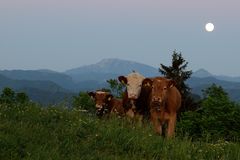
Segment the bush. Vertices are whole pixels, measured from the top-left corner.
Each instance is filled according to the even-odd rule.
[[[107,81],[108,85],[109,83],[109,87],[110,89],[109,88],[111,95],[112,93],[115,97],[122,98],[124,92],[126,87],[124,86],[126,85],[117,81],[119,80],[115,79],[110,79],[108,80]]]
[[[196,111],[182,113],[180,122],[178,124],[178,130],[183,132],[183,134],[188,134],[194,137],[202,138],[207,136],[211,139],[218,139],[221,137],[224,139],[229,140],[240,139],[240,110],[238,105],[233,102],[231,102],[227,94],[221,87],[214,84],[210,87],[204,91],[204,98],[201,103],[201,108]]]
[[[73,105],[72,103],[73,108],[77,109],[86,110],[91,113],[95,113],[95,104],[94,102],[88,94],[84,92],[80,92],[78,96],[74,96],[73,99]]]
[[[1,104],[10,105],[17,104],[21,105],[26,104],[30,102],[29,98],[26,94],[22,92],[16,93],[10,88],[6,87],[7,88],[4,88],[1,95],[0,96],[0,102]]]

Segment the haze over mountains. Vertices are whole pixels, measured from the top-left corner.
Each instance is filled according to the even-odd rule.
[[[126,75],[133,71],[133,70],[137,71],[146,76],[155,76],[159,75],[159,73],[157,69],[153,67],[143,64],[135,62],[125,60],[115,59],[104,59],[99,62],[98,63],[80,67],[75,69],[67,70],[65,73],[73,78],[73,80],[78,82],[88,80],[100,80],[104,82],[109,79],[118,77],[120,75]]]
[[[23,91],[27,93],[32,100],[45,104],[53,104],[77,94],[80,91],[86,91],[93,90],[109,86],[105,81],[112,78],[115,79],[120,75],[126,75],[134,70],[142,74],[147,77],[161,76],[157,68],[136,62],[118,59],[104,59],[99,62],[95,64],[92,64],[72,69],[62,73],[49,70],[0,70],[0,89],[3,89],[5,87],[10,87],[18,91]],[[209,86],[213,83],[220,85],[228,92],[230,96],[233,100],[240,101],[240,77],[218,76],[214,75],[203,69],[199,69],[199,70],[193,73],[191,78],[187,82],[192,89],[193,93],[201,95],[201,90]]]

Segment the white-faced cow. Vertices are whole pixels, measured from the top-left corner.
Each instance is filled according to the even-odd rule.
[[[97,91],[95,92],[90,92],[88,93],[90,97],[92,97],[94,99],[96,108],[96,114],[99,116],[103,116],[103,115],[111,113],[112,114],[116,114],[120,116],[123,116],[125,114],[123,106],[122,101],[121,99],[114,98],[109,92],[101,91]]]
[[[136,72],[132,72],[126,76],[119,76],[118,79],[120,82],[126,85],[126,90],[123,97],[123,105],[127,116],[133,118],[136,116],[140,117],[139,118],[139,120],[141,120],[143,115],[146,113],[145,108],[147,108],[146,104],[144,103],[147,101],[143,100],[147,97],[144,89],[142,86],[142,82],[145,78],[144,76]]]
[[[167,123],[167,132],[165,136],[170,137],[174,136],[174,132],[176,123],[177,112],[181,106],[181,95],[177,88],[175,86],[175,82],[172,80],[161,77],[157,77],[152,79],[146,78],[143,82],[143,86],[150,87],[151,87],[151,92],[149,96],[149,105],[151,120],[153,124],[155,131],[161,135],[162,135],[162,128],[164,123]]]

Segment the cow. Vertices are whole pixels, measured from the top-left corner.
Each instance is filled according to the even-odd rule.
[[[181,106],[181,95],[179,91],[175,86],[175,82],[172,80],[162,77],[157,77],[153,78],[147,78],[143,80],[143,86],[150,88],[151,88],[151,90],[148,101],[149,103],[150,118],[153,125],[154,129],[158,134],[162,135],[163,130],[163,126],[166,122],[167,126],[166,131],[168,132],[164,134],[169,138],[173,137],[176,124],[177,111],[178,111]]]
[[[125,114],[122,102],[122,100],[115,98],[109,92],[101,91],[98,91],[94,92],[89,92],[88,95],[92,98],[94,99],[95,103],[96,111],[96,115],[100,117],[106,114],[110,114],[108,113],[114,114],[114,113],[120,116],[123,116]]]
[[[115,114],[119,116],[123,116],[125,115],[125,111],[123,107],[123,101],[120,99],[113,97],[113,95],[108,95],[107,98],[108,101],[107,104],[109,106],[110,112],[111,114]]]
[[[123,95],[123,105],[127,116],[131,118],[138,117],[138,121],[142,121],[144,114],[145,116],[147,105],[146,100],[147,94],[148,96],[147,90],[143,87],[142,86],[142,82],[145,78],[145,77],[137,72],[133,72],[125,76],[119,76],[118,79],[120,82],[126,85],[126,89]]]

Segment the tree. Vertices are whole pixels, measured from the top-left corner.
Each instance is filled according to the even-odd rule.
[[[80,92],[78,96],[74,96],[73,99],[73,104],[72,104],[74,108],[85,110],[90,111],[88,112],[94,113],[95,111],[95,104],[94,102],[87,93],[83,92]]]
[[[21,104],[28,103],[29,101],[29,97],[27,96],[28,95],[22,92],[16,93],[10,88],[6,87],[7,88],[4,88],[1,95],[0,96],[0,103],[3,103],[8,105],[17,104]]]
[[[179,53],[175,50],[174,49],[172,56],[172,64],[171,66],[167,66],[162,64],[160,64],[159,72],[165,76],[165,77],[173,80],[176,82],[176,86],[180,92],[182,96],[182,104],[181,111],[192,110],[196,108],[198,106],[196,102],[194,102],[193,97],[192,97],[190,92],[191,88],[186,84],[185,83],[186,80],[189,79],[192,73],[192,71],[190,70],[186,70],[188,63],[182,56],[181,52]]]
[[[204,99],[202,100],[201,107],[196,111],[192,111],[183,113],[180,123],[178,124],[182,131],[189,134],[194,137],[199,137],[203,138],[207,136],[212,139],[219,139],[223,138],[227,140],[232,140],[240,138],[240,110],[238,105],[231,101],[227,94],[222,87],[214,84],[203,91]]]
[[[119,80],[113,79],[109,79],[111,80],[107,80],[107,82],[109,85],[111,93],[117,97],[122,97],[125,87],[125,85],[119,82],[117,81]]]
[[[15,103],[15,93],[11,88],[5,87],[7,88],[4,88],[0,97],[0,102],[3,103],[7,104],[11,104]]]
[[[229,99],[228,95],[221,86],[217,86],[216,84],[212,84],[211,87],[207,88],[208,89],[203,90],[203,98],[206,99],[210,97],[212,97],[222,99],[229,101]]]
[[[20,93],[17,93],[15,99],[16,99],[16,103],[24,104],[25,103],[29,102],[29,97],[27,96],[28,95],[22,92],[18,92]]]
[[[187,79],[189,79],[192,73],[192,71],[186,71],[186,70],[188,63],[184,58],[183,58],[181,53],[177,53],[175,49],[173,52],[172,59],[172,66],[166,66],[162,64],[160,64],[161,68],[159,68],[159,71],[167,78],[169,78],[175,80],[176,84],[176,87],[180,90],[181,94],[186,95],[190,92],[190,88],[184,83]]]

